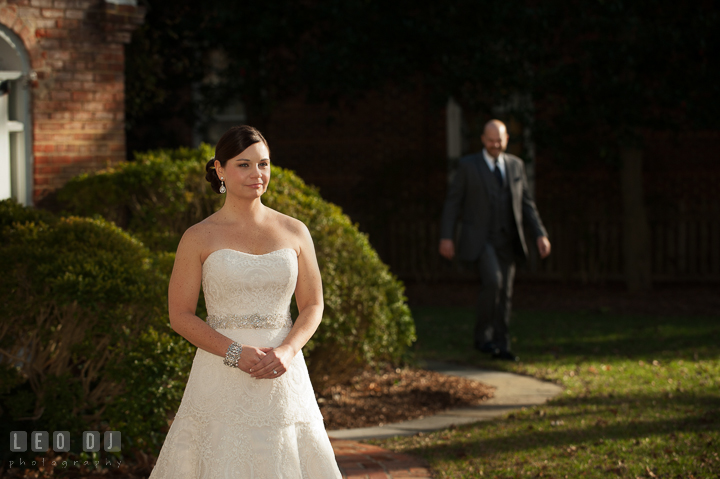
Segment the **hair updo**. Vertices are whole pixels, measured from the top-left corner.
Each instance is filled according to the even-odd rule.
[[[206,165],[206,180],[211,183],[212,190],[219,194],[220,192],[221,181],[214,167],[215,160],[219,161],[223,168],[228,160],[235,157],[252,145],[261,142],[265,145],[269,153],[269,147],[266,140],[258,130],[248,125],[233,126],[221,137],[216,146],[215,155]]]

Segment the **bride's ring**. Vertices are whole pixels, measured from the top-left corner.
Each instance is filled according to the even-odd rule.
[[[273,374],[277,375],[278,374],[276,370],[271,371],[273,372]]]

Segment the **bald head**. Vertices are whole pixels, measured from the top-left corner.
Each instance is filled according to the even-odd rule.
[[[490,156],[497,158],[507,147],[509,136],[505,124],[497,119],[493,119],[486,123],[484,129],[483,134],[481,138],[482,142]]]
[[[485,124],[483,132],[484,136],[485,134],[497,132],[499,134],[507,134],[507,129],[505,124],[501,121],[496,119],[492,119]]]

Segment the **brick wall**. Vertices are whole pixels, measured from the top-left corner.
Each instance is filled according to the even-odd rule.
[[[438,256],[440,210],[446,190],[445,125],[444,105],[434,104],[423,90],[409,91],[391,89],[371,93],[357,101],[341,105],[309,104],[300,99],[278,102],[265,122],[251,120],[268,138],[274,163],[295,170],[309,183],[319,186],[323,197],[340,205],[370,236],[370,241],[394,272],[407,281],[457,281],[474,277],[460,274],[456,268]],[[661,132],[647,135],[644,165],[644,190],[652,231],[653,278],[657,281],[717,281],[720,276],[720,203],[716,185],[720,184],[720,162],[716,161],[720,145],[719,131],[692,133]],[[538,207],[553,240],[554,252],[547,261],[531,260],[531,269],[520,274],[526,278],[595,281],[622,280],[622,195],[617,168],[596,160],[569,165],[558,162],[540,147],[537,152],[535,185]],[[580,160],[587,151],[577,151]]]
[[[668,131],[648,133],[645,138],[643,165],[643,189],[651,233],[652,274],[655,281],[720,281],[720,197],[717,193],[717,186],[720,182],[720,164],[717,160],[720,149],[720,132],[712,131],[685,133]],[[622,280],[623,276],[623,209],[620,175],[616,166],[590,161],[572,168],[562,167],[539,150],[536,182],[538,206],[553,241],[553,255],[542,263],[533,275],[543,278],[580,279],[584,281]]]
[[[651,219],[680,213],[689,214],[706,207],[720,211],[720,198],[717,193],[717,186],[720,182],[720,132],[712,131],[681,133],[669,131],[648,133],[645,138],[644,161],[644,191]],[[603,163],[588,162],[576,168],[564,168],[555,164],[553,158],[545,156],[539,151],[538,167],[536,181],[538,202],[557,216],[564,216],[576,211],[579,215],[586,216],[591,213],[597,216],[620,217],[622,213],[620,178],[617,168]]]
[[[440,202],[444,194],[447,171],[446,148],[445,103],[433,103],[429,93],[420,88],[411,90],[389,87],[381,91],[373,91],[361,98],[336,105],[308,103],[301,98],[280,102],[275,106],[269,119],[265,123],[255,122],[268,140],[274,161],[280,166],[294,170],[307,182],[319,187],[323,197],[340,205],[363,227],[379,213],[402,213],[401,209],[410,208],[426,200]]]
[[[132,29],[141,23],[144,13],[141,7],[108,3],[103,0],[0,0],[0,22],[18,34],[24,43],[37,78],[32,85],[31,96],[34,166],[34,202],[41,202],[47,194],[63,185],[67,180],[83,171],[97,169],[125,158],[124,99],[124,44],[130,42]]]

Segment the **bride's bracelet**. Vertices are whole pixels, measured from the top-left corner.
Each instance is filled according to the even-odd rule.
[[[224,364],[231,367],[238,368],[237,364],[239,359],[242,352],[242,345],[234,341],[228,348],[224,360]]]

